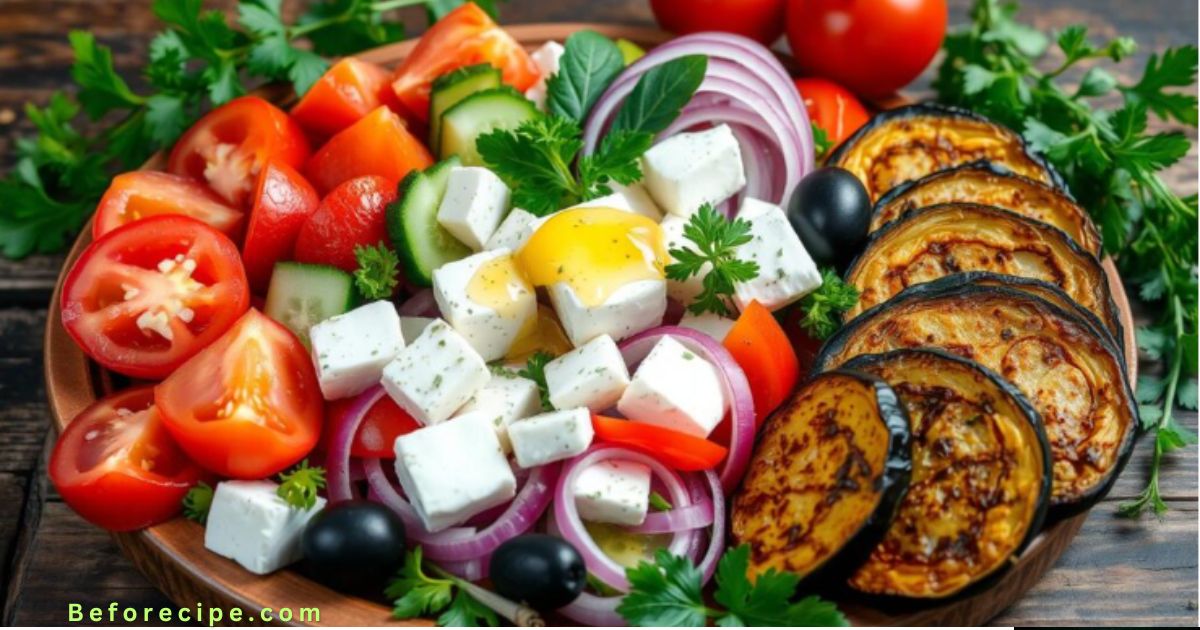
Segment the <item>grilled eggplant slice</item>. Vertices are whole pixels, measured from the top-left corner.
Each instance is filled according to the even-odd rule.
[[[1047,281],[1059,287],[1074,300],[1097,315],[1114,335],[1119,328],[1118,315],[1108,288],[1107,276],[1095,257],[1084,251],[1060,230],[1001,209],[969,203],[951,203],[921,209],[875,233],[847,272],[847,280],[862,292],[858,304],[844,316],[850,318],[874,305],[885,301],[906,287],[936,279],[950,274],[969,271],[986,271]]]
[[[880,542],[907,487],[910,471],[908,431],[909,423],[892,390],[883,381],[867,375],[839,370],[819,375],[809,382],[770,418],[732,509],[732,532],[738,543],[748,543],[751,548],[751,576],[773,568],[816,581],[843,581]]]
[[[895,186],[947,168],[984,159],[1003,165],[1013,172],[1056,187],[1062,187],[1062,182],[1050,166],[1028,149],[1020,135],[973,112],[937,105],[919,104],[885,111],[875,116],[842,144],[827,160],[827,164],[845,168],[860,178],[874,202]]]
[[[999,207],[1059,228],[1091,254],[1099,256],[1101,252],[1101,237],[1086,211],[1060,190],[1029,178],[1017,175],[998,165],[981,161],[937,172],[915,181],[899,185],[881,197],[876,204],[870,230],[874,231],[918,208],[950,202],[968,202]]]
[[[864,371],[884,379],[895,390],[907,412],[911,434],[913,469],[910,487],[885,538],[849,580],[851,588],[874,595],[932,599],[951,597],[1000,574],[1039,531],[1047,510],[1051,478],[1046,437],[1035,409],[1012,385],[973,362],[938,351],[900,350],[880,355],[859,356],[849,362],[845,368]]]
[[[814,363],[814,371],[837,366],[856,356],[903,348],[934,347],[971,359],[1003,376],[1025,394],[1042,417],[1050,443],[1054,477],[1051,506],[1058,516],[1089,507],[1105,495],[1129,457],[1140,424],[1133,396],[1124,375],[1122,361],[1110,338],[1097,334],[1083,321],[1034,294],[1004,287],[971,285],[944,287],[927,284],[914,286],[851,321],[828,340]]]

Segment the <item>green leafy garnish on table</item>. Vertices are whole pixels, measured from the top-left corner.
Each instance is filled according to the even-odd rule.
[[[306,458],[288,472],[281,474],[277,495],[292,507],[300,509],[311,509],[316,503],[319,491],[326,487],[326,480],[324,467],[310,466]]]
[[[182,501],[183,507],[183,514],[187,518],[203,525],[206,524],[214,493],[213,488],[205,482],[201,481],[188,490]]]
[[[422,550],[419,546],[406,553],[404,564],[398,575],[386,588],[385,596],[393,601],[393,617],[400,619],[422,618],[437,615],[437,625],[447,627],[480,626],[495,626],[500,623],[496,613],[482,604],[459,586],[457,579],[443,572],[441,577],[432,577],[426,573],[422,557]]]
[[[800,309],[803,314],[800,323],[804,330],[815,339],[824,340],[833,334],[841,325],[841,314],[851,309],[857,304],[860,294],[857,288],[847,283],[831,268],[821,268],[822,283],[820,287],[803,297],[800,302]]]
[[[528,357],[525,366],[516,372],[517,376],[526,378],[536,383],[539,391],[540,400],[543,410],[548,411],[553,409],[549,396],[549,390],[545,373],[545,365],[553,360],[554,356],[544,351],[538,350]]]
[[[360,295],[367,300],[390,299],[399,283],[399,258],[395,251],[382,242],[374,246],[355,245],[354,253],[358,267],[353,274],[355,285]]]
[[[1123,277],[1158,316],[1154,324],[1137,329],[1138,345],[1149,358],[1166,362],[1164,375],[1142,374],[1137,387],[1143,426],[1156,430],[1149,484],[1137,499],[1121,505],[1120,513],[1134,517],[1148,508],[1159,514],[1166,510],[1157,485],[1164,454],[1196,441],[1195,434],[1175,422],[1174,404],[1195,410],[1197,362],[1197,195],[1181,198],[1161,178],[1159,173],[1185,157],[1191,144],[1181,131],[1150,131],[1151,116],[1165,123],[1197,126],[1196,76],[1198,49],[1190,44],[1150,55],[1139,80],[1125,85],[1095,61],[1121,62],[1136,49],[1133,40],[1119,37],[1099,45],[1090,42],[1086,27],[1077,25],[1061,30],[1053,40],[1063,58],[1045,70],[1040,62],[1051,40],[1038,31],[1014,20],[1017,5],[978,0],[972,9],[970,26],[946,36],[945,56],[934,85],[942,102],[970,108],[1022,132],[1033,148],[1043,153],[1064,177],[1071,193],[1092,215],[1102,233],[1105,251],[1115,258]],[[1092,62],[1074,86],[1063,81],[1064,74],[1082,62]],[[1107,108],[1092,100],[1099,97],[1120,101],[1120,107]]]
[[[727,317],[734,312],[730,303],[735,291],[735,283],[753,280],[759,273],[757,262],[740,260],[736,255],[736,248],[749,242],[752,238],[750,233],[751,225],[747,220],[738,218],[730,220],[715,210],[711,204],[704,204],[689,220],[684,229],[684,236],[696,247],[686,246],[669,250],[669,254],[675,261],[665,267],[665,274],[668,279],[682,282],[703,273],[702,291],[688,307],[689,312],[697,315],[708,312]],[[706,272],[705,265],[711,265]]]
[[[747,577],[750,549],[747,544],[726,551],[718,563],[714,577],[716,585],[712,598],[718,606],[711,605],[703,598],[702,574],[687,558],[674,555],[664,549],[657,550],[653,564],[644,561],[625,571],[632,588],[617,607],[617,612],[633,626],[680,626],[703,627],[711,620],[718,626],[849,626],[848,622],[834,604],[812,595],[793,601],[799,579],[793,574],[768,570],[752,581]]]

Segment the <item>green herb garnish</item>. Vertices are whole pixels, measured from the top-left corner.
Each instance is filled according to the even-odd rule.
[[[277,490],[277,495],[291,506],[300,509],[311,509],[316,503],[318,492],[326,486],[325,471],[323,467],[309,467],[307,458],[298,464],[291,471],[284,473],[280,476],[280,484]]]
[[[809,335],[818,340],[825,340],[841,326],[840,315],[851,309],[857,304],[860,294],[857,288],[843,281],[832,268],[823,268],[821,272],[822,278],[822,285],[801,299],[800,308],[803,314],[800,324]]]
[[[733,311],[730,302],[735,291],[734,283],[750,281],[758,276],[759,268],[756,262],[739,260],[736,256],[736,248],[751,241],[751,224],[744,219],[736,218],[732,221],[715,211],[711,204],[704,204],[689,220],[684,229],[684,236],[695,245],[695,249],[687,246],[670,250],[669,254],[675,261],[665,267],[666,278],[682,282],[703,272],[703,290],[688,307],[689,311],[697,315],[708,312],[728,317]],[[708,271],[704,272],[705,265],[712,265]]]
[[[431,569],[438,572],[441,577],[432,577],[425,572],[421,546],[406,553],[404,564],[398,575],[386,588],[385,596],[393,600],[393,617],[400,619],[411,619],[437,615],[437,625],[446,627],[479,626],[497,626],[500,622],[495,612],[483,605],[459,586],[459,580],[430,564]]]
[[[547,80],[547,109],[551,114],[581,122],[585,121],[595,102],[609,85],[625,67],[621,51],[613,41],[593,31],[585,30],[574,33],[565,40],[564,52],[560,60],[559,71]]]
[[[545,365],[555,358],[547,352],[539,350],[528,357],[525,367],[517,371],[517,375],[533,381],[537,384],[540,396],[541,404],[544,411],[549,411],[553,409],[549,396],[549,391],[545,374]]]
[[[669,511],[673,509],[673,505],[657,491],[652,491],[649,496],[649,507],[656,511]]]
[[[374,246],[354,246],[354,254],[359,268],[354,273],[355,285],[361,296],[367,300],[390,299],[399,283],[398,275],[399,259],[395,251],[382,242]]]
[[[203,525],[206,524],[214,493],[213,488],[205,482],[201,481],[188,490],[182,501],[183,505],[183,512],[185,517]]]

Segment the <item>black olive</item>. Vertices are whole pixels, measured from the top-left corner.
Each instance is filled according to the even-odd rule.
[[[865,244],[872,212],[872,207],[868,193],[858,178],[845,169],[830,166],[817,169],[803,178],[792,194],[787,214],[791,224],[809,253],[819,265],[833,265],[843,271]]]
[[[525,603],[538,610],[553,610],[569,604],[581,593],[586,583],[587,571],[582,557],[572,545],[558,537],[542,534],[527,534],[510,539],[497,548],[490,561],[489,576],[494,587],[499,594],[512,600]]]
[[[403,522],[388,507],[372,502],[359,500],[344,502],[328,507],[313,517],[307,525],[302,538],[302,548],[308,571],[313,578],[335,589],[350,592],[378,592],[403,564],[405,550],[406,534]]]

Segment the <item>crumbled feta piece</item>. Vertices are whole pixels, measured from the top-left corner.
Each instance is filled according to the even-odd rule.
[[[506,249],[515,252],[521,248],[533,233],[534,229],[534,224],[539,218],[522,208],[513,208],[485,244],[484,250]]]
[[[308,521],[326,505],[326,499],[318,497],[313,508],[307,510],[292,507],[277,495],[278,484],[266,480],[244,481],[222,481],[216,486],[209,511],[204,536],[204,546],[214,553],[233,560],[251,572],[261,575],[271,573],[302,558],[301,538]]]
[[[537,82],[525,92],[525,96],[536,104],[539,109],[546,111],[547,79],[559,71],[560,61],[566,49],[556,41],[548,41],[529,55],[542,75]]]
[[[758,263],[759,273],[754,280],[736,283],[734,299],[739,309],[744,309],[752,301],[757,301],[770,310],[774,311],[794,302],[820,286],[822,282],[820,272],[790,224],[783,210],[775,205],[753,199],[745,199],[738,216],[751,222],[751,241],[738,247],[737,255],[740,260],[752,261]]]
[[[580,472],[575,480],[573,494],[580,517],[586,521],[631,526],[641,525],[647,516],[651,483],[651,472],[649,467],[642,463],[619,460],[605,460],[592,465]]]
[[[513,422],[508,428],[509,436],[518,465],[523,468],[529,468],[572,457],[586,451],[594,436],[589,409],[577,408],[546,413]]]
[[[600,335],[608,335],[619,341],[644,330],[660,325],[667,306],[666,281],[653,279],[632,282],[613,292],[603,304],[592,306],[584,304],[567,283],[555,283],[548,288],[549,296],[565,332],[574,346],[580,346]]]
[[[508,435],[508,426],[513,422],[542,412],[540,392],[537,383],[529,379],[509,374],[497,374],[483,387],[457,412],[463,414],[478,412],[489,416],[503,450],[506,454],[512,450]]]
[[[697,316],[687,311],[679,321],[679,326],[694,329],[711,337],[719,343],[723,341],[735,323],[735,320],[712,313],[707,312]]]
[[[445,322],[439,319],[428,325],[424,332],[403,349],[398,356],[383,369],[381,383],[386,391],[398,405],[426,427],[448,419],[482,387],[490,380],[491,372],[484,361],[468,342]]]
[[[446,192],[437,211],[437,221],[457,239],[475,251],[481,251],[488,240],[497,229],[503,219],[509,203],[509,189],[491,170],[481,167],[454,167],[448,177]]]
[[[739,145],[728,125],[722,124],[703,131],[677,134],[660,142],[648,150],[643,157],[644,184],[654,200],[664,212],[687,218],[697,211],[704,203],[719,204],[740,191],[747,184]]]
[[[629,374],[621,353],[612,337],[608,335],[600,335],[583,345],[547,363],[544,369],[551,404],[557,409],[585,407],[596,413],[611,408],[618,400],[629,382]]]
[[[617,406],[623,416],[632,420],[661,426],[705,438],[724,417],[728,404],[717,369],[709,362],[670,336],[663,336],[638,367]]]
[[[505,355],[519,334],[536,315],[537,309],[536,295],[533,288],[520,272],[509,250],[498,249],[479,253],[460,260],[444,264],[433,273],[433,292],[441,314],[451,325],[487,361],[498,359]]]
[[[381,300],[361,306],[346,313],[329,318],[310,328],[311,353],[322,395],[329,400],[353,396],[378,383],[384,367],[398,355],[405,346],[400,319],[392,302]]]

